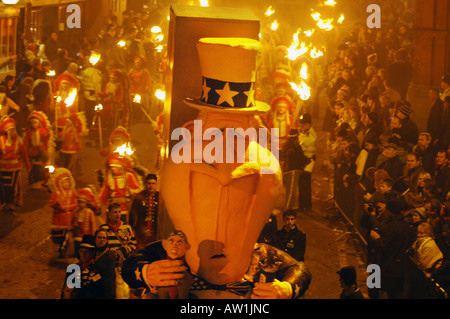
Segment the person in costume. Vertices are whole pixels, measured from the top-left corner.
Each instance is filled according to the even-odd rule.
[[[127,75],[129,80],[130,86],[130,95],[133,97],[137,95],[141,97],[140,103],[148,114],[150,110],[151,95],[149,94],[151,91],[151,78],[150,73],[146,66],[146,60],[141,56],[136,56],[134,59],[134,66],[129,71]],[[141,116],[142,114],[141,110],[134,108],[133,111],[135,115],[137,119],[136,115]]]
[[[75,213],[74,222],[74,231],[75,251],[78,251],[79,244],[83,237],[83,235],[94,235],[98,227],[98,223],[96,217],[99,213],[99,209],[98,200],[95,188],[92,184],[88,186],[83,188],[78,191],[77,196],[78,205],[77,210]]]
[[[271,105],[271,111],[267,113],[267,117],[266,120],[268,129],[278,129],[279,144],[279,148],[282,149],[284,145],[288,138],[289,132],[291,127],[294,126],[294,120],[289,110],[294,108],[294,104],[290,98],[286,96],[278,96],[272,100]]]
[[[127,158],[117,153],[111,153],[106,160],[106,176],[100,195],[100,205],[108,205],[112,203],[117,203],[120,205],[122,214],[121,219],[128,224],[128,214],[131,202],[135,195],[143,190],[143,186],[139,176],[132,168],[131,163]]]
[[[133,156],[134,152],[132,149],[131,137],[128,130],[122,126],[117,126],[111,133],[109,137],[109,143],[107,148],[101,151],[101,155],[107,158],[113,153],[118,151],[121,147],[125,147],[129,149],[121,155],[125,158],[129,160],[133,167],[136,163],[136,158]]]
[[[104,89],[99,95],[103,108],[101,114],[103,123],[105,123],[106,131],[106,136],[110,135],[114,128],[120,125],[126,128],[129,126],[130,108],[130,101],[127,84],[128,82],[127,75],[118,69],[113,69],[110,73],[109,80]]]
[[[42,112],[38,111],[32,111],[27,118],[27,127],[24,139],[24,145],[28,155],[32,167],[29,176],[29,183],[33,189],[40,189],[45,181],[45,167],[48,163],[52,162],[54,146],[53,135],[47,116]]]
[[[157,224],[159,204],[159,191],[157,191],[157,176],[154,174],[148,174],[146,177],[144,182],[145,190],[137,194],[133,200],[129,214],[129,221],[136,235],[138,247],[139,249],[150,243],[156,241],[157,237]]]
[[[85,122],[79,119],[80,113],[72,113],[68,116],[58,118],[57,123],[57,140],[60,144],[59,154],[59,158],[61,166],[67,168],[71,171],[74,172],[76,161],[77,156],[77,152],[81,149],[82,145],[81,140],[81,135],[85,133],[86,129]]]
[[[59,257],[68,257],[74,254],[74,246],[73,233],[72,235],[74,214],[78,206],[77,198],[77,194],[75,186],[75,182],[70,171],[64,168],[56,168],[50,177],[50,189],[51,191],[50,206],[53,210],[51,228],[52,240],[59,245]]]
[[[1,186],[0,191],[1,199],[1,203],[5,205],[4,211],[11,212],[15,211],[17,206],[21,206],[22,202],[21,175],[21,171],[24,165],[29,172],[31,169],[31,165],[25,148],[21,138],[17,133],[16,124],[15,120],[8,117],[1,118],[0,129],[0,178]]]
[[[234,147],[234,153],[230,154],[217,148],[214,156],[206,151],[210,141],[197,141],[192,133],[197,122],[189,121],[183,127],[191,132],[191,139],[186,144],[184,139],[172,149],[171,156],[166,159],[162,168],[161,190],[160,194],[175,229],[182,230],[189,239],[190,249],[186,250],[185,261],[194,279],[190,292],[198,298],[300,298],[308,288],[312,276],[303,262],[297,261],[282,251],[264,244],[255,244],[267,220],[275,208],[282,191],[282,177],[278,159],[258,140],[247,141],[241,149]],[[256,62],[262,46],[257,40],[241,38],[201,38],[197,45],[203,79],[202,94],[199,99],[185,98],[184,103],[201,111],[196,120],[202,120],[202,134],[207,131],[217,133],[215,139],[223,138],[225,145],[231,141],[235,147],[235,139],[227,129],[247,129],[256,127],[255,115],[265,113],[271,108],[268,104],[255,100]],[[176,279],[184,278],[187,267],[179,260],[156,260],[145,253],[146,246],[123,264],[122,277],[133,287],[170,286],[178,284]],[[266,272],[273,272],[269,279],[261,282],[253,276],[244,277],[259,263],[252,264],[262,250],[272,251],[270,261],[260,263]],[[203,143],[202,160],[194,158],[193,145],[196,141]],[[181,150],[192,155],[178,162]],[[233,155],[233,160],[226,160],[225,155]],[[251,158],[255,154],[264,155],[264,159],[258,156]],[[265,133],[261,128],[260,137]],[[190,148],[191,153],[185,151]]]
[[[55,94],[56,98],[55,113],[55,117],[56,119],[67,116],[73,113],[78,113],[78,99],[79,83],[77,79],[71,75],[67,73],[62,73],[55,81]],[[74,97],[73,101],[68,97],[72,94]]]

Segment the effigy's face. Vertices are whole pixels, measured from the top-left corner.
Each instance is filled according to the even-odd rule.
[[[253,117],[248,115],[226,115],[217,113],[209,113],[201,118],[202,132],[208,131],[223,141],[222,157],[208,157],[205,153],[211,146],[211,140],[202,140],[203,158],[201,162],[194,162],[195,152],[192,140],[192,161],[176,163],[171,156],[164,163],[161,182],[161,192],[170,217],[176,229],[182,230],[186,235],[191,247],[186,253],[186,260],[192,272],[213,284],[223,284],[240,280],[245,273],[250,262],[255,242],[274,207],[281,188],[281,175],[278,161],[273,155],[270,167],[275,169],[272,174],[262,174],[262,167],[269,165],[259,160],[250,160],[249,153],[258,151],[267,153],[267,149],[257,141],[251,141],[241,136],[240,141],[245,140],[245,148],[239,148],[239,137],[232,142],[225,135],[226,128],[241,128],[245,130],[253,126]],[[224,148],[234,146],[235,161],[227,161],[227,152]],[[219,131],[225,134],[220,136]]]

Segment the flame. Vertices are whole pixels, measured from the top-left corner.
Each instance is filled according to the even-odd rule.
[[[265,13],[265,17],[266,15],[267,17],[272,15],[272,14],[276,12],[272,9],[272,5],[271,7],[270,5]]]
[[[320,19],[319,20],[317,24],[317,26],[321,29],[326,30],[324,31],[329,31],[329,30],[333,29],[333,25],[331,24],[333,21],[332,17],[331,19],[324,20]]]
[[[279,25],[277,21],[275,20],[271,25],[271,30],[276,31],[278,29]]]
[[[165,91],[163,91],[159,89],[157,91],[156,89],[155,95],[157,98],[164,101],[165,99]]]
[[[342,24],[342,23],[344,19],[344,15],[342,14],[341,14],[337,22],[340,24]]]
[[[333,0],[326,0],[324,3],[324,5],[334,7],[336,4],[337,3]]]
[[[157,52],[161,52],[163,48],[163,47],[164,46],[160,45],[155,48]]]
[[[320,20],[321,14],[317,12],[313,12],[312,14],[311,12],[311,18],[312,16],[313,20],[318,21]]]
[[[92,53],[90,57],[89,58],[89,62],[93,65],[97,64],[101,57],[101,55],[97,53]]]
[[[127,43],[123,40],[121,40],[116,44],[120,47],[124,47],[126,44]]]
[[[295,60],[300,56],[306,53],[308,49],[303,41],[301,43],[299,48],[299,40],[298,36],[300,31],[299,29],[293,36],[293,40],[291,46],[286,50],[288,51],[287,58],[291,60]]]
[[[55,76],[56,75],[55,70],[51,70],[47,72],[46,75],[47,76]]]
[[[66,107],[68,107],[72,105],[73,105],[74,102],[77,94],[77,90],[76,89],[72,89],[69,94],[69,95],[64,101],[64,102],[66,105]]]
[[[303,32],[307,37],[313,36],[312,35],[315,31],[315,29],[311,29]]]
[[[294,82],[290,82],[290,84],[293,90],[296,91],[302,100],[308,100],[311,94],[311,88],[303,81],[301,81],[300,85],[298,85],[295,83]]]
[[[94,109],[96,111],[102,111],[103,109],[103,108],[102,104],[99,104],[95,106]]]
[[[317,58],[318,58],[324,54],[322,51],[316,49],[316,47],[314,47],[310,52],[310,57],[314,59]]]
[[[136,94],[133,99],[133,102],[136,103],[141,103],[141,96],[138,94]]]
[[[122,145],[116,148],[117,149],[113,152],[115,153],[119,153],[120,156],[123,156],[128,155],[128,156],[133,154],[134,152],[129,145],[125,144]]]
[[[50,165],[44,167],[47,169],[48,169],[49,172],[52,173],[54,172],[55,168],[54,166]]]
[[[160,27],[158,26],[154,26],[151,28],[151,32],[154,33],[160,33],[162,31]]]
[[[55,96],[56,100],[56,102],[60,102],[62,100],[61,96]]]
[[[156,42],[160,42],[164,39],[164,35],[159,35],[157,36],[156,36],[155,40]]]
[[[209,0],[200,0],[200,3],[201,7],[208,7],[209,6],[208,1]]]
[[[306,63],[304,62],[301,67],[300,73],[300,77],[306,80],[308,77],[308,67]]]

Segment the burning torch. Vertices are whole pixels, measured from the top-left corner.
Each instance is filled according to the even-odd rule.
[[[95,114],[94,121],[94,123],[97,118],[98,122],[99,140],[99,144],[101,150],[103,146],[102,139],[102,129],[101,120],[101,116],[100,112],[103,110],[103,106],[100,104],[99,104],[94,107]]]

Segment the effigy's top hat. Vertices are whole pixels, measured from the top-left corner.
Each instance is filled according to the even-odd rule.
[[[201,111],[209,111],[230,113],[251,114],[265,113],[270,110],[270,106],[266,103],[255,100],[255,86],[258,60],[260,57],[262,45],[257,40],[246,38],[201,38],[197,44],[197,47],[202,75],[202,93],[200,99],[185,98],[184,103]]]

